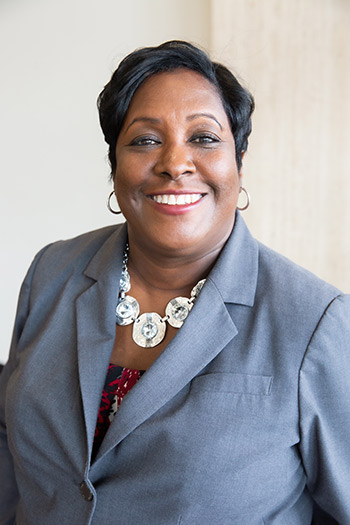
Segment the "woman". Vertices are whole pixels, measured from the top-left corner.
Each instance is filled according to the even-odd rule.
[[[1,523],[34,524],[193,524],[212,523],[246,525],[270,524],[350,523],[350,421],[348,372],[350,364],[349,297],[253,240],[237,210],[242,184],[242,161],[251,127],[252,97],[224,66],[213,63],[202,51],[185,42],[172,41],[157,47],[138,50],[125,58],[99,97],[100,121],[109,149],[115,195],[126,222],[45,247],[35,258],[22,287],[10,359],[1,376]],[[112,211],[114,195],[110,195],[109,206]]]

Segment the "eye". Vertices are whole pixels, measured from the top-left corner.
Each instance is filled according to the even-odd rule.
[[[142,136],[136,138],[131,141],[130,145],[133,146],[151,146],[159,144],[160,142],[159,138],[152,136]]]
[[[193,143],[205,145],[208,145],[220,142],[220,138],[215,135],[210,133],[201,133],[193,136],[190,140]]]

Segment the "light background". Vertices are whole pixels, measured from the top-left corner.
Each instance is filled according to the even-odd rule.
[[[252,196],[252,204],[245,216],[254,236],[346,291],[350,291],[349,205],[350,185],[350,116],[349,29],[350,3],[345,0],[159,0],[125,2],[110,0],[0,0],[0,53],[1,215],[0,362],[6,361],[20,283],[35,253],[45,244],[116,222],[104,206],[109,191],[107,151],[98,123],[96,98],[120,60],[137,46],[154,45],[173,38],[190,40],[208,49],[214,58],[228,64],[246,81],[256,98],[257,108],[253,122],[254,129],[245,163],[245,184]]]

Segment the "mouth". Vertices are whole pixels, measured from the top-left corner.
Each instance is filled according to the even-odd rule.
[[[178,194],[170,193],[168,194],[161,194],[149,195],[149,198],[159,204],[170,206],[184,206],[193,204],[197,202],[205,196],[201,193],[184,193]]]

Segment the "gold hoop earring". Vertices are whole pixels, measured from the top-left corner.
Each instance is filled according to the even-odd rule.
[[[240,186],[239,193],[244,192],[246,196],[246,202],[245,206],[241,207],[236,206],[239,211],[243,211],[247,209],[249,207],[250,203],[250,196],[247,190],[242,186]]]
[[[113,210],[110,203],[111,198],[115,193],[116,192],[112,191],[109,196],[107,202],[107,207],[110,212],[114,214],[121,214],[122,212],[120,210],[118,211]]]

